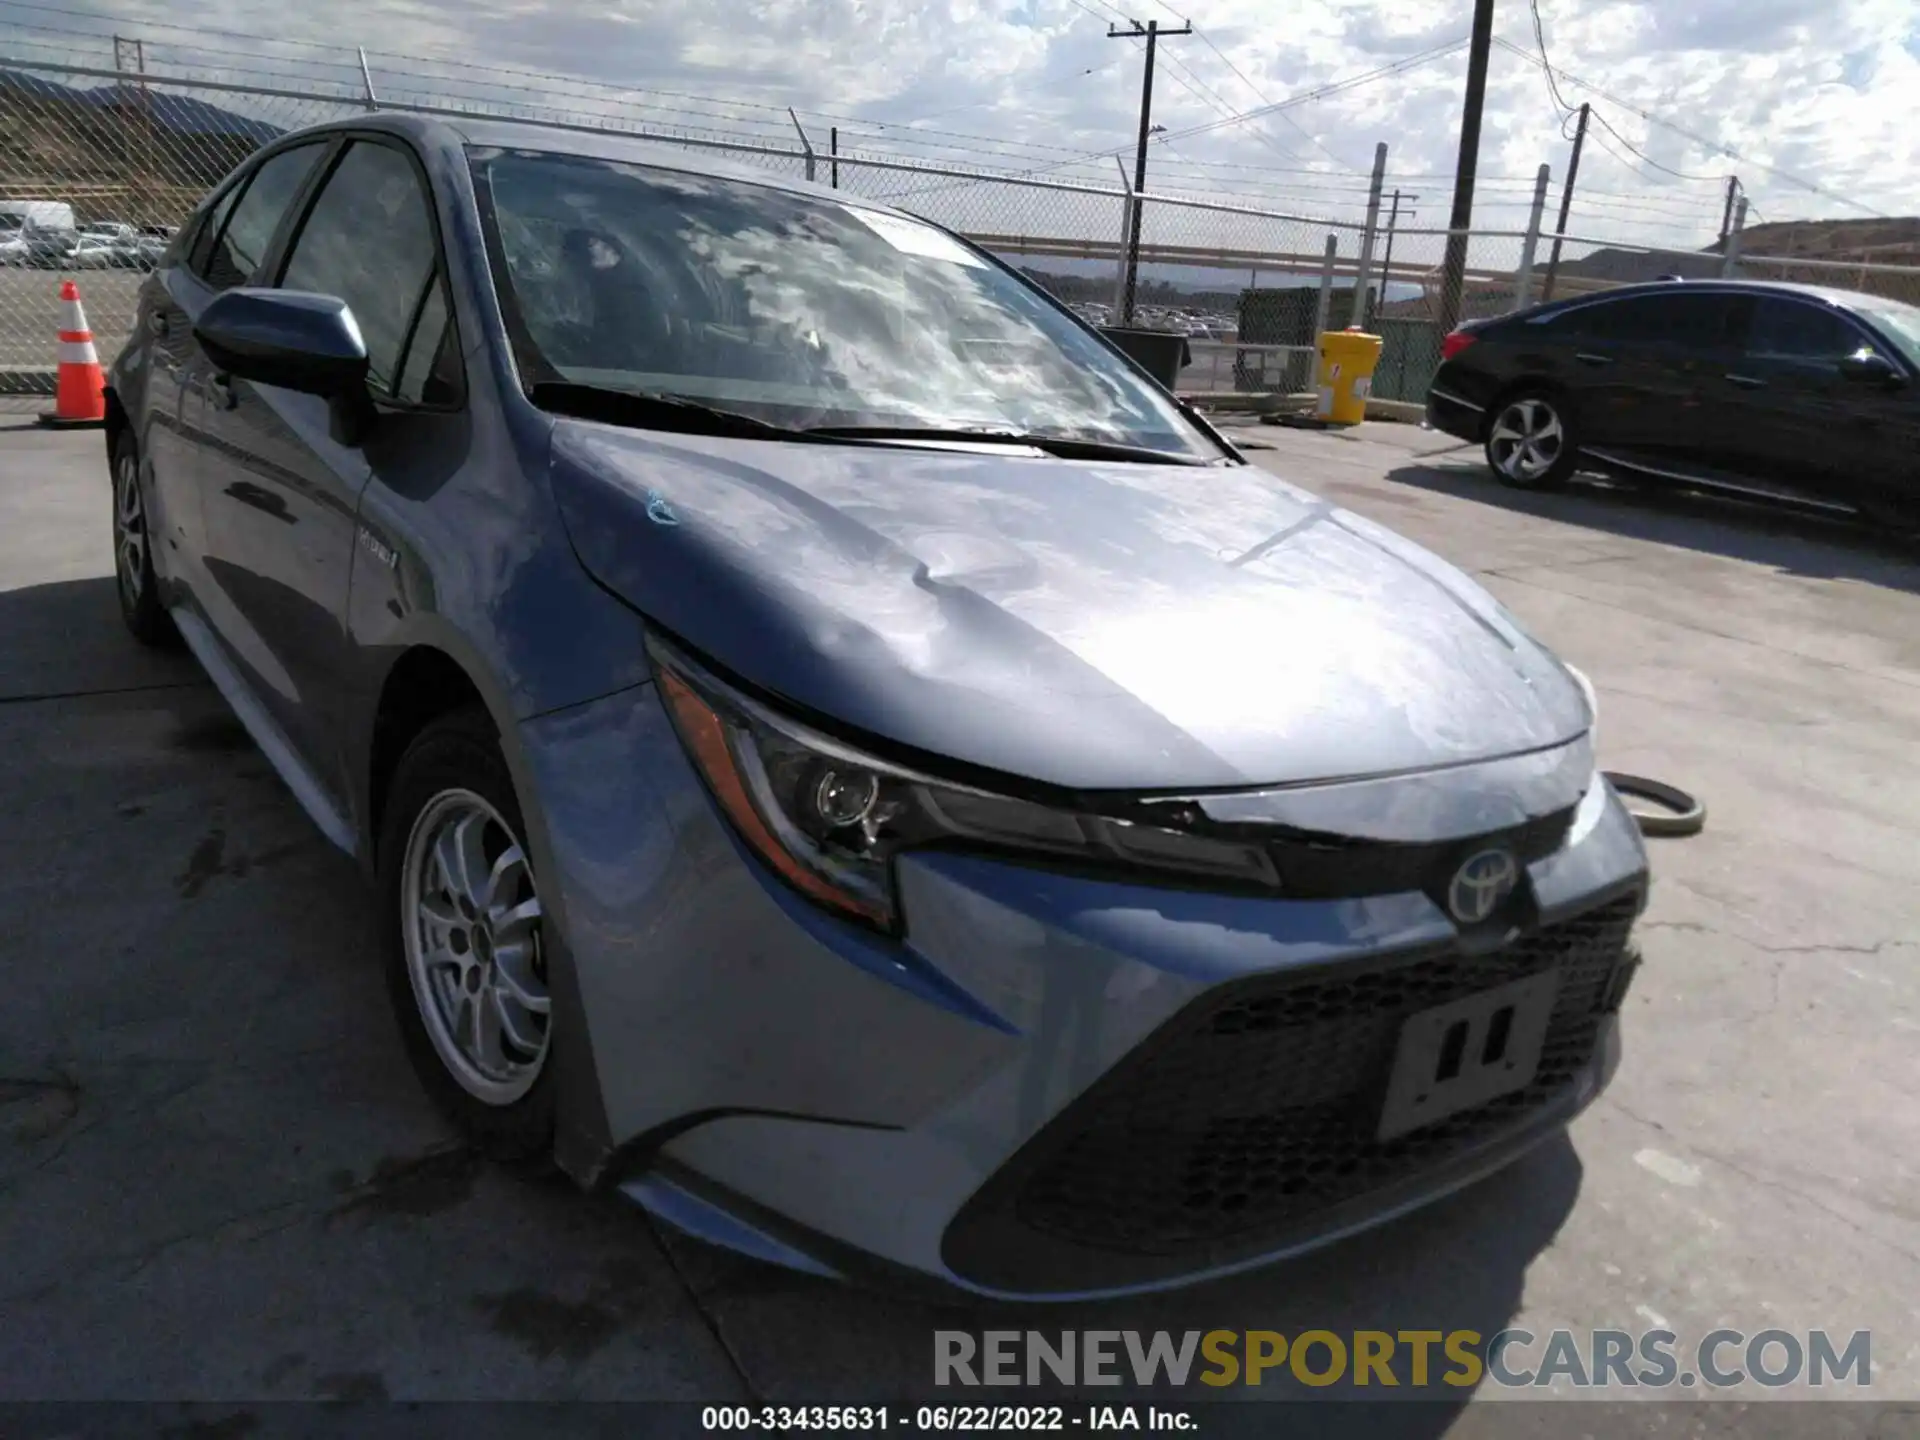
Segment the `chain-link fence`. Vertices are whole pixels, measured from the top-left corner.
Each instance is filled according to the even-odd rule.
[[[1726,273],[1828,284],[1920,301],[1920,267],[1826,258],[1739,256],[1733,270],[1717,251],[1663,251],[1593,239],[1510,231],[1466,234],[1459,277],[1448,292],[1447,231],[1314,218],[1221,199],[1154,192],[1134,197],[1119,166],[1109,184],[1001,165],[962,165],[818,142],[789,115],[732,129],[662,122],[646,106],[608,87],[552,80],[537,87],[500,80],[484,67],[425,61],[406,71],[339,59],[243,69],[182,49],[163,74],[137,46],[130,67],[124,43],[105,36],[69,38],[54,58],[11,55],[12,37],[0,26],[0,213],[21,222],[0,232],[0,406],[18,408],[51,391],[60,280],[77,278],[103,360],[110,360],[133,321],[140,278],[199,197],[260,145],[308,124],[384,109],[458,117],[497,117],[640,135],[900,207],[957,230],[1007,260],[1095,323],[1118,323],[1130,311],[1134,325],[1185,332],[1193,356],[1181,383],[1197,395],[1265,395],[1309,389],[1318,333],[1358,323],[1386,341],[1374,388],[1381,398],[1423,400],[1449,323],[1670,273],[1696,279]],[[1137,206],[1139,247],[1128,245]]]

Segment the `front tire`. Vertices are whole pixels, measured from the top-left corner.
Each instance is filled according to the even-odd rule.
[[[115,441],[110,452],[110,468],[113,484],[113,520],[116,589],[124,622],[137,642],[150,648],[175,648],[180,638],[161,600],[153,562],[152,537],[141,479],[137,447],[131,436],[123,434]]]
[[[544,912],[525,841],[524,817],[487,713],[476,708],[446,716],[425,728],[401,758],[391,786],[377,854],[389,994],[412,1065],[431,1098],[478,1151],[496,1160],[525,1163],[551,1156],[554,1130],[551,1011]]]
[[[1493,409],[1485,446],[1486,460],[1501,483],[1521,490],[1551,490],[1563,487],[1577,468],[1578,451],[1571,408],[1561,396],[1531,389],[1508,396]]]

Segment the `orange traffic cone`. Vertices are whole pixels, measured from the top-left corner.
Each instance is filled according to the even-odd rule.
[[[56,407],[38,417],[43,425],[68,428],[95,427],[104,424],[105,413],[103,373],[74,280],[63,281],[60,296],[62,314],[57,347]]]

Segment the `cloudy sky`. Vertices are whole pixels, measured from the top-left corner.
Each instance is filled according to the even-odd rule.
[[[364,44],[383,94],[430,93],[593,112],[607,103],[582,86],[471,66],[507,67],[618,86],[650,121],[790,140],[792,105],[821,149],[835,124],[844,150],[922,155],[1110,185],[1118,178],[1110,153],[1131,150],[1142,65],[1139,41],[1106,38],[1109,21],[1190,18],[1197,34],[1163,41],[1149,187],[1223,195],[1332,219],[1358,213],[1376,141],[1390,144],[1389,187],[1406,192],[1415,225],[1446,223],[1471,7],[1467,0],[1190,0],[765,0],[755,5],[657,0],[309,0],[293,8],[273,0],[94,0],[88,5],[0,0],[0,56],[87,59],[80,32],[141,34],[155,68],[272,76],[279,85],[353,81],[351,53],[316,46]],[[1727,175],[1738,173],[1757,220],[1920,213],[1920,4],[1903,0],[1537,0],[1547,54],[1560,75],[1557,98],[1540,68],[1534,16],[1525,0],[1499,0],[1481,160],[1479,225],[1521,228],[1539,164],[1565,171],[1567,106],[1592,101],[1599,119],[1583,161],[1574,232],[1696,247],[1717,234]],[[1374,74],[1317,99],[1317,90]]]

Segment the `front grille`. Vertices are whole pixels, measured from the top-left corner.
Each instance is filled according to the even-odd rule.
[[[1440,954],[1313,971],[1305,978],[1265,977],[1215,994],[1174,1021],[1043,1130],[962,1212],[948,1238],[953,1260],[983,1258],[966,1233],[974,1227],[1004,1240],[1017,1231],[1119,1255],[1172,1257],[1196,1251],[1259,1253],[1261,1237],[1296,1229],[1320,1212],[1416,1176],[1508,1128],[1561,1093],[1592,1057],[1603,1017],[1623,998],[1627,939],[1640,897],[1630,895],[1484,955]],[[1401,1023],[1413,1013],[1550,970],[1561,972],[1539,1070],[1526,1088],[1389,1141],[1374,1138]]]

